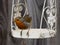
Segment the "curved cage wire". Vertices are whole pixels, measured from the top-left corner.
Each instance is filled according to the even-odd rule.
[[[50,5],[49,6],[45,6],[47,0],[44,1],[44,2],[42,14],[41,18],[40,29],[42,26],[43,17],[45,21],[46,21],[47,27],[48,28],[52,30],[55,30],[56,26],[55,28],[56,20],[56,14],[55,10],[56,12],[55,0],[50,0]],[[46,12],[47,16],[47,20],[44,15],[45,15],[44,12]]]
[[[29,37],[29,35],[31,32],[29,33],[30,29],[33,30],[33,29],[30,28],[31,27],[31,22],[30,23],[24,22],[24,18],[23,18],[25,15],[29,15],[29,13],[28,13],[28,8],[27,8],[28,6],[27,6],[27,0],[24,0],[24,3],[20,3],[19,0],[17,2],[16,4],[14,4],[14,0],[12,1],[12,13],[11,13],[11,29],[13,33],[12,34],[16,32],[17,32],[15,35],[17,35],[17,33],[19,33],[19,36],[16,36],[22,38],[22,35],[24,35],[26,32],[28,38],[31,38],[31,37]],[[50,2],[48,6],[46,6],[47,0],[44,0],[44,5],[43,4],[42,15],[41,15],[41,19],[40,19],[41,21],[40,21],[40,29],[36,29],[36,32],[39,31],[39,34],[40,34],[39,37],[41,36],[41,38],[44,38],[44,33],[46,35],[48,31],[50,33],[52,32],[53,33],[54,32],[54,35],[56,32],[55,30],[56,30],[56,5],[55,5],[56,3],[55,3],[55,0],[49,0]],[[14,20],[16,17],[20,17],[20,20],[23,21],[28,27],[27,29],[19,29],[15,22],[14,22]],[[42,28],[43,19],[45,20],[47,27],[47,28],[45,29]],[[23,13],[24,12],[22,16],[22,12],[21,11],[24,9]],[[45,17],[45,13],[46,13],[47,17]],[[42,30],[43,33],[41,33],[41,31],[38,30]],[[48,30],[46,32],[44,32],[44,30]],[[22,34],[22,30],[24,33]],[[49,37],[48,35],[47,37]],[[24,36],[23,38],[25,38]],[[21,37],[20,36],[21,35]],[[47,38],[45,37],[45,38]],[[35,29],[34,29],[35,30]],[[15,31],[16,30],[16,31]],[[26,30],[26,31],[25,30]],[[18,31],[18,32],[17,32]],[[25,32],[24,31],[25,31]],[[45,33],[46,33],[46,34]],[[51,37],[51,36],[50,36]],[[35,37],[34,37],[35,38]]]

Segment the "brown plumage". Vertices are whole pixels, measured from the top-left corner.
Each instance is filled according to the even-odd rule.
[[[26,22],[30,23],[32,19],[32,18],[28,16],[30,15],[25,15],[24,18]]]
[[[15,17],[15,22],[19,29],[27,29],[28,27],[17,17],[16,19]]]
[[[28,28],[31,21],[31,17],[28,16],[30,15],[26,15],[23,17],[16,17],[14,20],[16,24],[19,29],[27,29]]]

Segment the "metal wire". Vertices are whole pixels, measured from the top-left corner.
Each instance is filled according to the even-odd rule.
[[[12,27],[13,15],[13,10],[14,4],[14,0],[12,0],[12,6],[11,17],[11,29],[12,31]]]
[[[47,0],[44,0],[44,3],[42,12],[40,24],[40,28],[41,30],[42,26],[43,21],[42,23],[43,19],[43,17],[49,29],[53,30],[51,29],[53,29],[52,26],[53,25],[50,25],[51,27],[50,29],[49,25],[49,24],[47,20],[48,20],[50,19],[46,19],[44,15],[44,11],[48,8],[50,8],[51,11],[51,6],[49,6],[45,7],[46,3]],[[50,10],[50,15],[52,13]],[[56,13],[55,16],[56,18]],[[54,6],[54,5],[53,4],[53,6]],[[52,22],[51,21],[51,23],[52,23]]]
[[[44,14],[44,10],[46,2],[46,0],[44,0],[43,11],[42,12],[41,19],[40,28],[41,30],[43,18]]]

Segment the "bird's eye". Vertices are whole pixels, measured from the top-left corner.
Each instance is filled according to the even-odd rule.
[[[16,20],[19,21],[19,19]]]

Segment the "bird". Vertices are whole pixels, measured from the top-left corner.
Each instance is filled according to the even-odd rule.
[[[22,32],[25,28],[26,29],[30,28],[30,23],[32,19],[30,19],[32,18],[28,16],[30,15],[26,15],[23,17],[16,17],[14,20],[14,21],[16,24],[18,28],[22,30],[20,34],[22,37]],[[29,30],[27,33],[28,37],[29,35]]]
[[[24,24],[24,20],[23,22],[22,20],[20,17],[16,17],[14,21],[19,29],[27,29],[28,27]]]
[[[14,20],[14,21],[20,30],[21,29],[27,29],[29,26],[30,21],[31,23],[31,17],[28,16],[30,15],[26,15],[23,17],[16,17]]]

